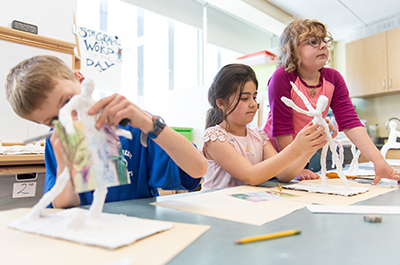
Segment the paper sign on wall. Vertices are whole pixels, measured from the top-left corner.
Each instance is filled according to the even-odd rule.
[[[88,76],[96,81],[96,89],[98,90],[114,92],[119,92],[121,85],[120,81],[121,77],[122,49],[120,37],[96,30],[92,30],[84,27],[77,27],[77,32],[81,54],[81,69],[85,76]]]

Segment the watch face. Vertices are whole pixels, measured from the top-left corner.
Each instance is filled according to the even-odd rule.
[[[166,125],[165,124],[164,120],[160,117],[155,115],[153,118],[154,129],[150,132],[148,134],[150,138],[154,139],[159,135]]]
[[[165,121],[160,117],[158,116],[154,116],[156,117],[155,120],[157,122],[161,124],[159,125],[165,125]]]

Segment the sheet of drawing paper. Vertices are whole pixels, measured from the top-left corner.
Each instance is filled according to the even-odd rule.
[[[309,211],[313,213],[337,213],[358,214],[400,214],[400,206],[374,206],[354,205],[350,206],[334,205],[308,205],[306,206]]]
[[[93,190],[99,186],[108,187],[126,184],[130,184],[130,179],[126,167],[126,162],[122,152],[119,137],[115,134],[111,128],[106,126],[99,130],[95,129],[88,130],[88,127],[79,121],[74,121],[75,135],[68,135],[60,123],[56,121],[54,125],[61,143],[63,151],[64,159],[69,169],[77,193]]]
[[[78,244],[74,242],[52,238],[31,233],[26,233],[6,227],[13,220],[20,219],[28,213],[29,209],[15,209],[17,210],[4,211],[0,212],[0,232],[1,236],[0,245],[1,252],[0,263],[9,265],[16,264],[30,264],[34,265],[38,264],[42,265],[53,264],[61,265],[80,264],[105,264],[119,261],[124,258],[132,260],[132,264],[166,264],[174,257],[193,242],[210,228],[209,226],[180,223],[166,222],[162,222],[153,220],[139,219],[142,221],[152,223],[166,223],[173,228],[147,237],[124,247],[112,250],[102,248],[88,245]],[[54,213],[59,210],[47,209],[45,213]]]
[[[285,193],[293,194],[294,195],[298,195],[298,197],[293,197],[291,200],[302,202],[306,202],[311,203],[329,205],[349,205],[372,198],[379,195],[392,191],[393,189],[357,183],[357,182],[348,180],[350,187],[366,187],[369,189],[367,192],[353,196],[346,196],[327,194],[317,193],[313,193],[305,191],[300,191],[284,189]],[[343,185],[342,179],[333,179],[327,178],[327,185]],[[321,183],[321,179],[317,180],[305,180],[299,183],[308,183],[319,184]]]
[[[262,225],[268,222],[275,220],[292,212],[302,208],[308,203],[293,201],[294,197],[275,200],[269,200],[256,202],[237,198],[232,194],[239,194],[258,193],[273,190],[268,188],[248,186],[239,186],[220,190],[212,191],[195,194],[172,200],[168,200],[168,198],[158,197],[156,202],[151,204],[204,215],[218,218],[255,225]]]

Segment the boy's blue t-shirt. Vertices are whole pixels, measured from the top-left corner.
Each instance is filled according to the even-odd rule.
[[[132,141],[120,136],[121,144],[125,158],[128,163],[127,169],[131,179],[131,184],[109,187],[106,199],[106,202],[110,202],[158,196],[158,192],[157,188],[161,188],[165,190],[193,190],[197,188],[201,179],[195,179],[179,168],[176,164],[163,149],[150,139],[147,139],[148,147],[141,146],[140,140],[141,130],[128,125],[124,127],[120,126],[118,127],[131,131],[132,135]],[[57,172],[57,164],[51,144],[49,139],[46,140],[45,155],[46,174],[45,185],[45,193],[51,189],[55,184]],[[87,205],[92,203],[93,197],[92,192],[79,193],[81,205]]]

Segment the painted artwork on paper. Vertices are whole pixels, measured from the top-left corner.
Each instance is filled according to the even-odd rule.
[[[253,202],[271,201],[276,200],[280,200],[286,198],[296,197],[296,195],[294,195],[278,191],[266,191],[262,192],[257,192],[243,193],[231,194],[233,197]]]
[[[88,142],[88,137],[85,131],[85,126],[79,121],[74,121],[75,134],[71,135],[67,134],[60,122],[55,121],[54,126],[61,143],[63,151],[64,159],[67,165],[77,193],[94,190],[100,185],[108,187],[120,185],[129,184],[130,182],[126,166],[127,166],[122,150],[119,138],[110,127],[105,126],[98,133],[103,137],[97,137],[95,141]],[[89,144],[95,145],[94,147]]]

